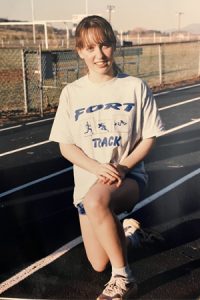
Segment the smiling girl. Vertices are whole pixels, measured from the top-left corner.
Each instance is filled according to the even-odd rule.
[[[78,210],[83,241],[88,259],[95,270],[99,272],[103,271],[110,262],[112,269],[112,275],[104,290],[97,299],[123,299],[131,292],[137,289],[137,284],[127,260],[127,246],[135,243],[134,233],[138,224],[131,219],[124,220],[124,228],[117,218],[117,214],[127,211],[131,211],[140,199],[148,180],[143,161],[154,145],[155,137],[162,131],[162,125],[153,96],[146,83],[139,79],[119,72],[114,59],[114,54],[116,47],[116,39],[111,26],[104,18],[95,15],[84,18],[78,25],[76,29],[76,49],[81,59],[83,59],[88,69],[88,74],[66,86],[61,93],[59,105],[51,132],[50,139],[59,143],[62,155],[74,165],[74,203]]]

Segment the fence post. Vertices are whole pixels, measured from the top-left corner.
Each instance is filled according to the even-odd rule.
[[[198,73],[197,75],[199,78],[200,74],[200,42],[198,42],[199,48],[199,53],[198,66]]]
[[[23,48],[21,51],[22,67],[23,84],[24,98],[24,113],[27,114],[28,112],[27,96],[27,84],[26,71],[25,67],[26,69],[25,62],[25,51]]]
[[[124,73],[125,69],[125,51],[123,47],[122,49],[122,70]]]
[[[159,82],[161,86],[163,82],[162,73],[162,48],[161,44],[159,44],[158,49],[158,54],[159,58],[158,56],[159,60]]]
[[[41,47],[39,44],[38,58],[38,62],[39,78],[39,87],[40,103],[40,116],[43,117],[43,81],[42,66],[42,54]]]

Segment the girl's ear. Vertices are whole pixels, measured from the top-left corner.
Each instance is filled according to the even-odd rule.
[[[77,52],[80,58],[83,59],[82,50],[83,49],[77,49]]]

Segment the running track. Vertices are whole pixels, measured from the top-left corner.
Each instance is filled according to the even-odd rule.
[[[0,159],[1,163],[0,206],[1,243],[0,280],[0,292],[2,298],[49,299],[94,299],[107,279],[107,274],[97,274],[92,271],[86,259],[82,248],[77,213],[72,204],[73,182],[71,165],[61,157],[57,145],[48,141],[48,137],[52,123],[52,119],[45,119],[39,121],[0,129]],[[160,112],[166,128],[166,133],[158,138],[156,146],[146,161],[146,167],[150,176],[150,183],[143,201],[133,210],[133,215],[146,226],[154,227],[163,233],[168,243],[159,248],[136,252],[134,258],[134,266],[140,289],[139,298],[144,299],[167,298],[172,299],[189,297],[195,299],[200,295],[200,267],[199,263],[200,253],[199,215],[200,203],[199,181],[200,167],[200,84],[177,89],[160,92],[155,95]],[[183,269],[182,273],[174,279],[175,274]],[[189,267],[190,273],[188,279],[185,273]],[[84,275],[88,284],[82,283]],[[167,263],[163,274],[163,262]],[[150,266],[147,273],[147,263]]]

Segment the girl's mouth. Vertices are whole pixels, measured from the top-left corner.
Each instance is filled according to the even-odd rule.
[[[94,63],[96,64],[96,65],[100,67],[104,67],[109,65],[110,64],[109,61],[99,61]]]

